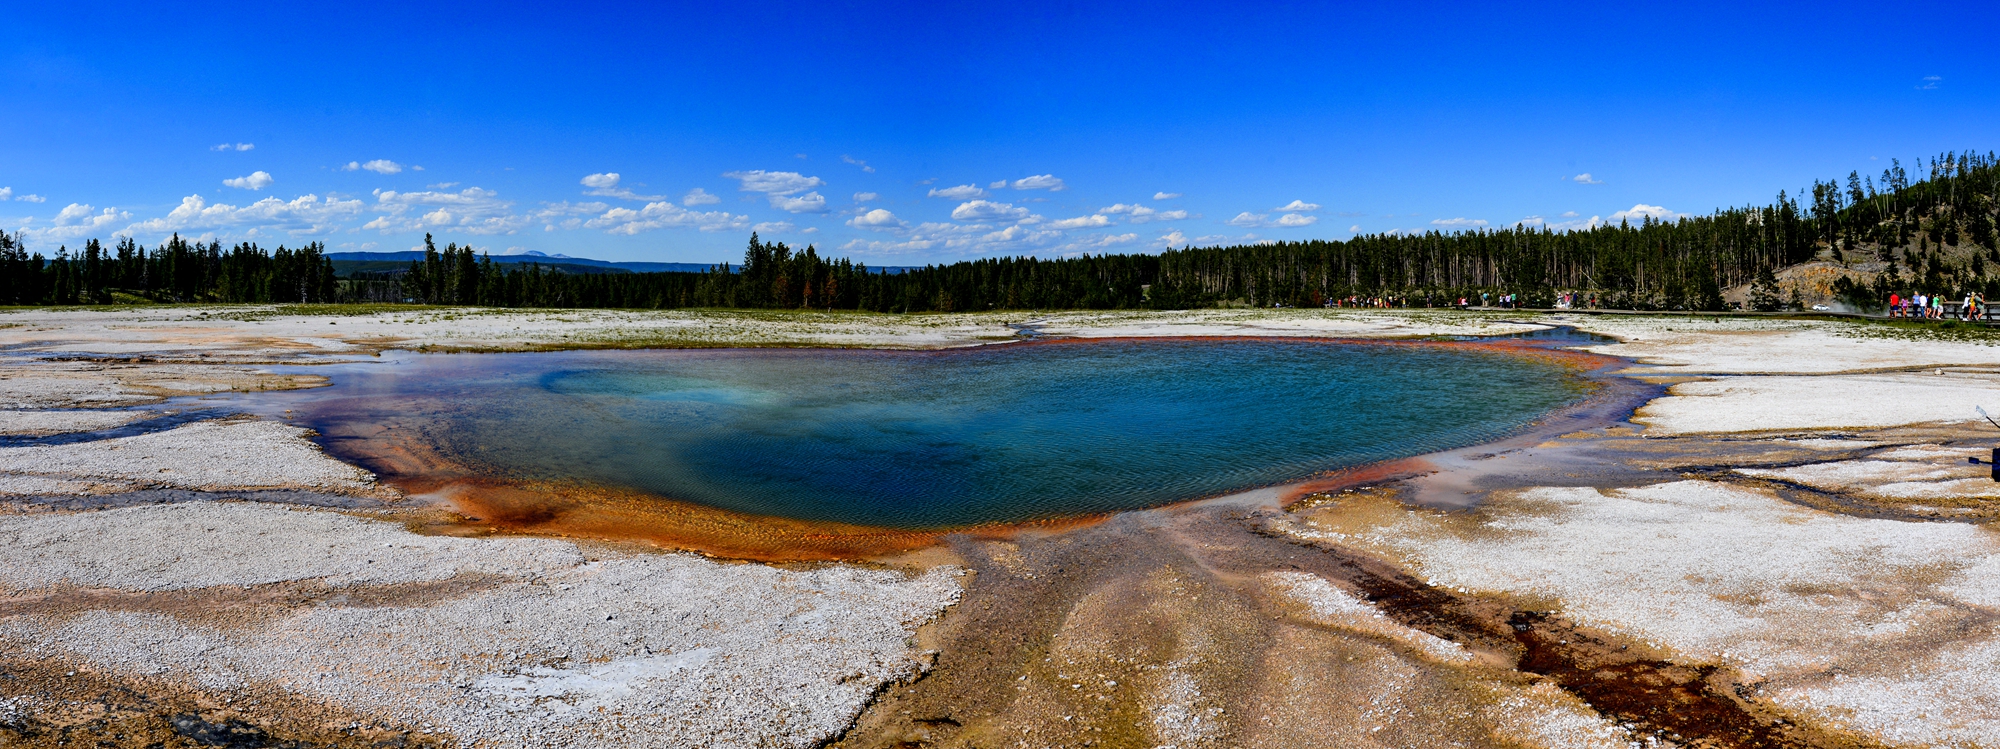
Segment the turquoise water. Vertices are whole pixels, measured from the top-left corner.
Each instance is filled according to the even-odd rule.
[[[1501,354],[1453,349],[1295,341],[1111,341],[922,352],[795,350],[628,351],[397,356],[391,363],[351,366],[335,375],[333,388],[284,396],[295,417],[325,433],[331,451],[385,423],[418,430],[450,457],[496,476],[524,479],[573,479],[750,513],[910,528],[1020,520],[1143,507],[1309,477],[1321,471],[1489,441],[1581,395],[1577,383],[1551,364]]]

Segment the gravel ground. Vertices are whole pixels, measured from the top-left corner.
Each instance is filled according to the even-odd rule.
[[[38,436],[102,430],[124,425],[156,414],[144,411],[98,411],[76,410],[72,411],[0,411],[0,435]]]
[[[809,747],[845,728],[881,683],[917,674],[930,657],[910,644],[914,629],[957,599],[960,570],[943,566],[918,575],[840,565],[798,570],[715,562],[687,555],[588,552],[567,541],[517,538],[472,539],[417,536],[391,524],[326,512],[252,503],[209,503],[3,519],[0,523],[0,581],[16,594],[75,589],[135,592],[75,611],[0,617],[0,641],[28,656],[51,656],[118,675],[171,679],[222,692],[281,690],[365,715],[447,734],[464,746],[567,746]],[[265,610],[252,606],[166,609],[144,591],[176,591],[225,598],[284,584],[343,590],[306,606]],[[439,596],[412,593],[411,584],[468,580]]]
[[[957,568],[911,573],[849,565],[791,569],[589,548],[563,540],[438,538],[338,512],[248,503],[209,503],[0,517],[0,639],[12,651],[130,677],[170,680],[225,694],[281,693],[483,746],[810,746],[839,732],[882,686],[930,664],[913,634],[961,595]],[[1472,512],[1446,514],[1394,505],[1342,507],[1316,537],[1366,549],[1465,595],[1497,594],[1547,602],[1566,616],[1664,648],[1679,662],[1727,664],[1764,679],[1757,694],[1805,716],[1903,744],[2000,747],[2000,640],[1985,623],[2000,594],[2000,541],[1984,525],[1865,519],[1787,501],[1773,481],[1849,497],[1950,497],[1975,502],[1992,495],[1955,447],[1981,436],[1970,407],[2000,397],[2000,347],[1835,322],[1564,315],[1536,318],[1620,338],[1593,350],[1638,359],[1631,374],[1690,377],[1641,411],[1642,435],[1665,450],[1775,432],[1807,459],[1749,464],[1711,458],[1704,480],[1507,490]],[[67,429],[99,416],[57,409],[128,407],[179,395],[313,385],[313,378],[259,373],[259,364],[310,362],[392,348],[454,350],[684,345],[962,346],[1014,339],[1014,323],[1052,334],[1091,336],[1243,335],[1387,337],[1519,332],[1527,315],[1305,310],[933,315],[413,310],[351,315],[294,314],[292,308],[169,308],[102,311],[15,311],[0,326],[0,430]],[[1448,718],[1427,688],[1462,666],[1447,642],[1374,616],[1362,600],[1314,576],[1249,577],[1311,625],[1282,628],[1269,653],[1350,653],[1344,671],[1273,660],[1255,689],[1268,714],[1362,746]],[[38,494],[279,488],[356,495],[377,492],[367,475],[323,456],[297,429],[266,422],[216,421],[114,440],[0,449],[0,493]],[[1207,601],[1165,581],[1158,590],[1110,592],[1067,613],[1052,644],[1053,667],[1127,633],[1109,626],[1136,605],[1167,620],[1161,666],[1131,680],[1147,703],[1130,717],[1186,747],[1217,743],[1218,691],[1240,686],[1215,658],[1215,640],[1237,620],[1183,601]],[[1509,743],[1533,746],[1614,746],[1623,734],[1568,694],[1540,682],[1498,686],[1463,718]],[[0,722],[45,708],[25,695],[0,700]],[[1310,697],[1360,694],[1350,705]],[[90,360],[35,360],[56,353]]]
[[[19,494],[48,494],[53,481],[123,488],[166,487],[189,489],[304,488],[326,491],[369,492],[376,488],[371,474],[328,457],[306,438],[307,430],[267,421],[211,421],[194,423],[161,432],[70,444],[0,448],[0,492]]]
[[[1834,723],[1845,723],[1851,713],[1870,717],[1860,727],[1886,737],[1925,735],[1928,743],[1994,746],[2000,725],[2000,670],[1989,667],[1956,678],[1953,690],[1922,688],[1940,672],[1911,665],[1946,659],[1959,650],[2000,648],[1979,623],[2000,594],[2000,538],[1979,525],[1858,519],[1790,504],[1766,492],[1707,481],[1684,481],[1632,489],[1533,489],[1494,498],[1473,517],[1404,513],[1392,522],[1343,539],[1403,561],[1435,585],[1548,599],[1579,620],[1663,646],[1694,663],[1723,663],[1770,682],[1763,688],[1783,705]],[[1846,689],[1841,679],[1871,678],[1879,690]],[[1917,719],[1926,715],[1954,715],[1955,725]]]

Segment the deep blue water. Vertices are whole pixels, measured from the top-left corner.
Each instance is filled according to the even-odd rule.
[[[939,527],[1144,507],[1309,477],[1321,471],[1489,441],[1581,396],[1579,383],[1555,366],[1519,357],[1469,350],[1299,341],[1176,341],[1005,346],[937,352],[822,350],[707,350],[401,355],[384,364],[349,365],[335,375],[333,388],[286,395],[279,403],[328,435],[331,450],[383,423],[417,429],[453,459],[500,477],[579,480],[750,513],[901,527]]]

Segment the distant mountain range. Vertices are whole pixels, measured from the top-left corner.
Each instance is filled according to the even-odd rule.
[[[544,269],[578,274],[603,273],[701,272],[713,268],[711,263],[614,262],[529,251],[521,254],[491,255],[493,263],[540,265]],[[424,252],[411,250],[390,252],[333,252],[325,255],[334,265],[336,275],[346,277],[358,273],[391,273],[405,271],[412,260],[423,260]],[[869,269],[878,273],[901,273],[914,267],[890,266]],[[732,264],[730,270],[735,271],[740,269]]]
[[[490,256],[494,263],[538,264],[547,269],[576,273],[663,272],[698,272],[708,270],[713,265],[698,263],[619,262],[605,261],[532,251],[523,254],[495,255]],[[358,272],[404,271],[412,260],[423,260],[423,251],[399,251],[394,252],[336,252],[325,255],[333,262],[338,275],[345,276]]]

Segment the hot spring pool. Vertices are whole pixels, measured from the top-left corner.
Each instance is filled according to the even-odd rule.
[[[253,397],[260,411],[290,409],[293,422],[317,428],[334,454],[356,458],[383,424],[412,431],[462,468],[500,479],[559,480],[624,489],[746,513],[904,528],[937,528],[1138,508],[1306,478],[1319,472],[1493,440],[1584,394],[1579,378],[1549,361],[1469,348],[1272,340],[1123,340],[1014,345],[930,352],[842,350],[681,350],[482,354],[393,354],[379,362],[334,366],[332,388]]]

